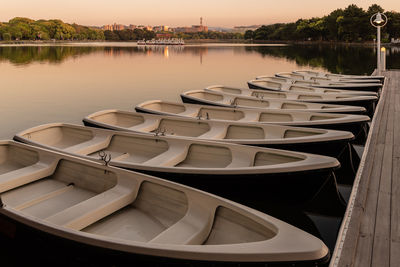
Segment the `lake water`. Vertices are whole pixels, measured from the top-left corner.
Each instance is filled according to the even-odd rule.
[[[213,84],[221,84],[242,87],[248,87],[245,82],[259,75],[272,75],[277,72],[311,68],[334,72],[361,74],[371,74],[375,65],[375,56],[373,48],[337,46],[253,46],[224,44],[190,45],[175,47],[155,47],[151,48],[139,47],[132,43],[92,43],[58,46],[0,46],[0,84],[2,100],[0,107],[0,138],[10,138],[17,132],[36,125],[51,122],[63,122],[80,123],[83,117],[98,110],[113,108],[128,110],[132,110],[135,105],[146,100],[157,99],[180,101],[179,94],[187,90],[200,89]],[[387,59],[389,66],[400,57],[400,51],[388,51],[393,54]]]
[[[179,94],[187,90],[200,89],[210,85],[221,84],[239,87],[247,87],[246,81],[260,75],[272,75],[278,72],[312,68],[317,70],[348,74],[370,74],[374,70],[376,62],[375,51],[372,47],[332,46],[241,45],[219,44],[190,45],[175,47],[139,47],[132,43],[84,43],[53,46],[12,46],[4,45],[0,46],[0,73],[2,102],[0,106],[0,138],[4,139],[11,138],[17,132],[30,127],[49,122],[63,122],[80,123],[83,117],[96,111],[113,108],[133,111],[135,105],[147,100],[158,99],[180,101]],[[316,213],[272,207],[270,213],[319,237],[332,249],[336,240],[336,235],[340,225],[343,207],[339,208],[339,212]],[[387,68],[400,68],[400,49],[391,47],[388,51]]]

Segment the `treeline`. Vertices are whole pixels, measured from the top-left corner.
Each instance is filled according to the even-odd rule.
[[[156,32],[143,29],[128,29],[112,31],[93,28],[76,24],[69,24],[57,19],[51,20],[37,20],[37,21],[27,18],[17,17],[12,19],[7,23],[0,23],[0,40],[8,41],[15,40],[97,40],[120,41],[135,41],[144,39],[148,40],[156,37]],[[244,35],[240,33],[227,33],[223,32],[209,31],[210,32],[187,33],[174,33],[166,32],[174,38],[193,39],[243,39]]]
[[[370,17],[377,12],[384,12],[383,8],[376,4],[372,5],[366,10],[353,4],[344,9],[338,9],[333,11],[328,15],[320,18],[302,19],[292,23],[278,23],[270,25],[265,25],[253,31],[246,31],[245,34],[239,33],[210,31],[206,32],[186,33],[168,33],[172,38],[195,39],[218,39],[222,40],[243,39],[259,41],[277,40],[278,41],[326,41],[355,42],[370,41],[376,38],[376,29],[370,25]],[[121,41],[132,41],[155,38],[156,33],[152,31],[137,29],[132,30],[126,29],[119,31],[104,31],[100,29],[74,24],[68,24],[56,19],[52,20],[34,20],[18,17],[10,20],[8,23],[0,23],[0,40],[49,40],[53,39],[58,40],[98,40]],[[386,26],[382,28],[382,40],[387,42],[394,38],[400,38],[400,13],[393,11],[389,11],[384,13],[388,18],[388,22]]]
[[[156,37],[156,33],[153,31],[138,29],[130,30],[132,29],[126,29],[113,31],[108,30],[104,31],[105,40],[116,41],[122,41],[141,40],[143,39],[148,40],[152,39]],[[221,32],[211,31],[206,32],[186,33],[180,33],[162,32],[171,36],[171,38],[194,39],[217,39],[222,40],[243,39],[245,34],[239,33]]]
[[[279,23],[261,27],[253,31],[250,30],[245,32],[245,39],[262,40],[305,41],[303,40],[324,41],[334,41],[353,42],[370,41],[376,38],[376,29],[370,23],[370,17],[377,12],[384,12],[384,9],[376,4],[372,5],[366,10],[353,4],[344,9],[338,9],[333,11],[328,15],[320,18],[304,19],[300,19],[293,23]],[[383,41],[389,41],[393,38],[400,38],[400,13],[394,11],[385,12],[388,19],[387,25],[382,28],[382,37]]]
[[[32,20],[28,18],[22,18],[18,17],[13,19],[12,19],[7,23],[0,23],[0,40],[49,40],[53,39],[58,40],[103,40],[106,39],[102,30],[75,24],[68,24],[56,19],[52,20]]]

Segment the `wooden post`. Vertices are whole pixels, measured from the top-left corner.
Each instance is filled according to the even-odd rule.
[[[382,71],[386,70],[386,48],[384,47],[382,47],[380,51],[381,63],[381,70],[384,70]]]

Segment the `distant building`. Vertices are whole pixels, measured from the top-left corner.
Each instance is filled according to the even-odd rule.
[[[153,27],[151,26],[138,25],[137,28],[139,29],[151,31],[153,30]]]
[[[115,23],[111,25],[105,25],[101,27],[101,29],[106,30],[114,31],[118,30],[118,31],[122,30],[127,29],[133,30],[137,28],[139,29],[143,29],[152,30],[152,27],[150,26],[146,26],[140,25],[138,26],[131,24],[128,26],[123,25],[121,24],[117,24]]]
[[[193,27],[181,27],[173,28],[173,31],[177,33],[184,32],[188,33],[203,32],[208,32],[208,28],[207,26],[193,25],[191,26]]]
[[[113,31],[113,26],[111,25],[105,25],[102,27],[100,27],[104,30],[108,30]]]
[[[124,30],[125,28],[125,26],[121,24],[118,24],[114,23],[113,26],[113,31],[118,30]]]
[[[203,26],[203,19],[201,16],[200,21],[200,25],[193,25],[190,27],[180,27],[174,28],[174,31],[178,33],[181,32],[191,33],[202,32],[208,32],[208,28],[207,26]]]
[[[235,26],[233,30],[233,32],[244,33],[248,30],[252,30],[253,31],[261,27],[263,25],[253,25],[249,26]]]
[[[158,31],[168,31],[169,29],[169,27],[164,25],[160,26],[155,26],[153,27],[153,31],[157,32]]]

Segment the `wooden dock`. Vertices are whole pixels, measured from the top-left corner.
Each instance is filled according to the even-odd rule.
[[[362,267],[373,266],[383,267],[388,266],[400,266],[400,70],[382,71],[386,78],[378,106],[373,119],[368,139],[359,169],[357,173],[349,203],[338,237],[336,247],[329,267],[343,267],[358,266]]]

